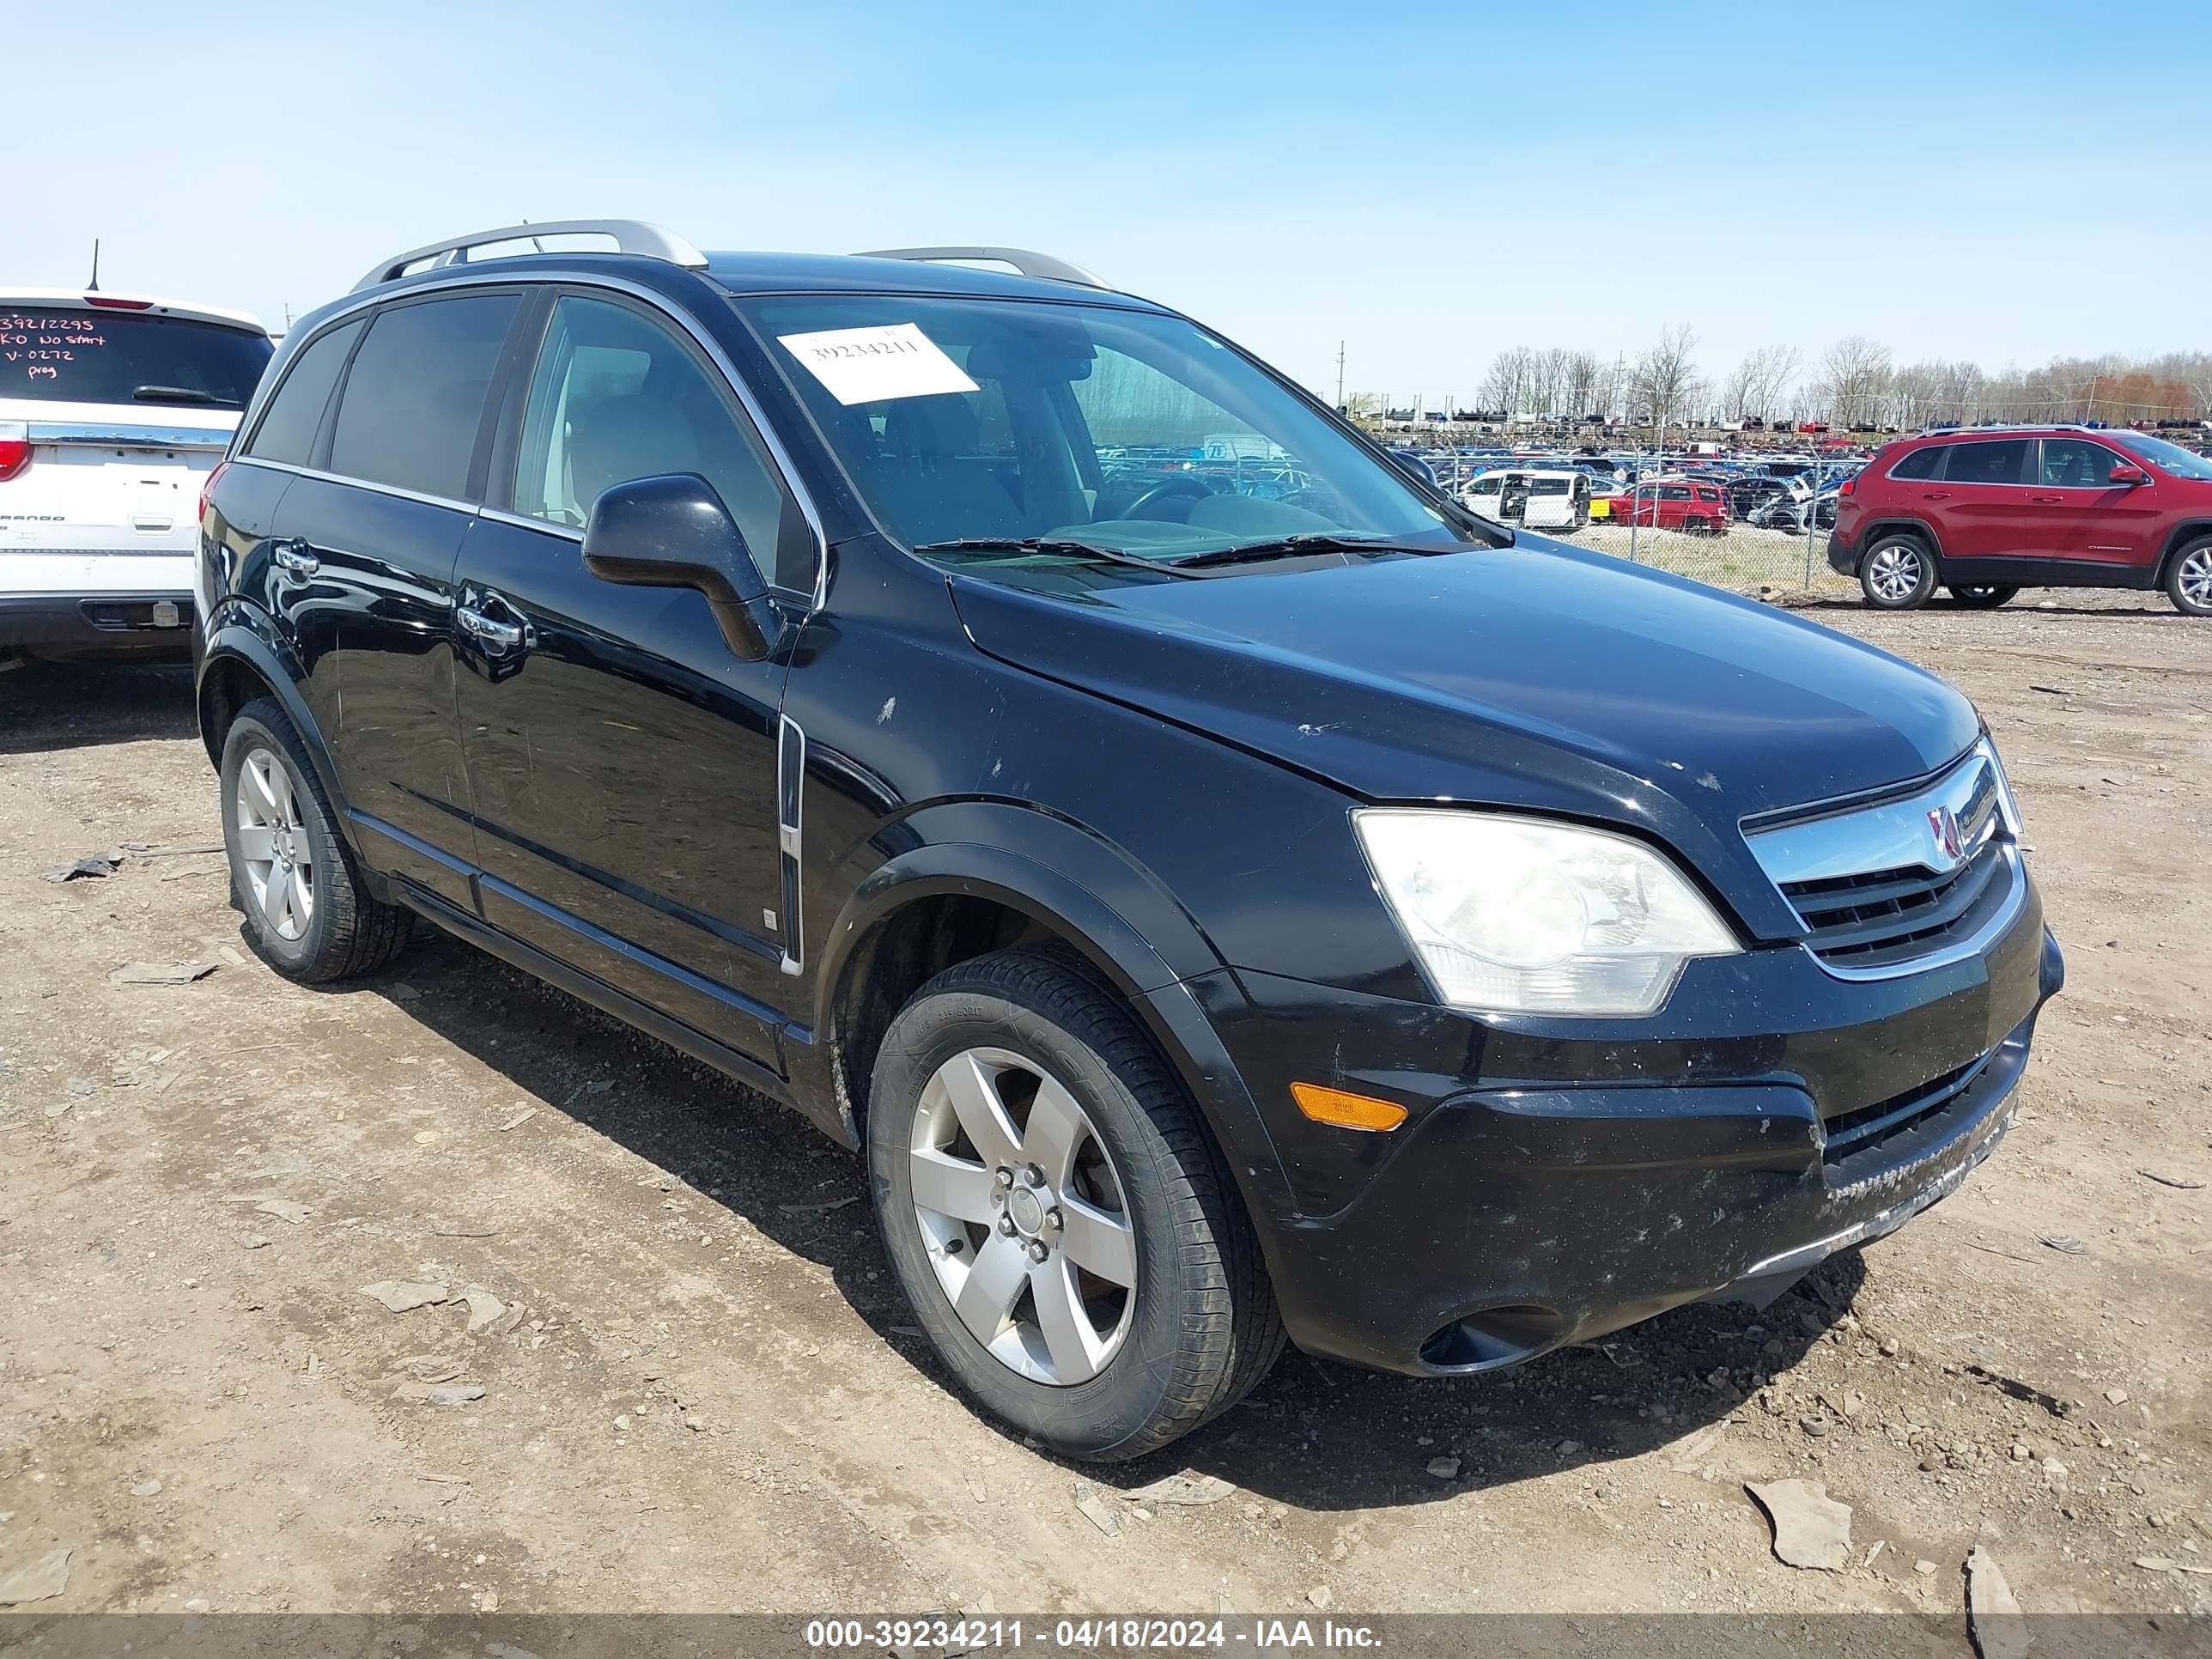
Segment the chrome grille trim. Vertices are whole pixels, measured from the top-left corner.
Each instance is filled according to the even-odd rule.
[[[2026,902],[2027,883],[2016,841],[2017,819],[1998,759],[1986,738],[1934,781],[1905,795],[1825,811],[1814,809],[1786,823],[1746,831],[1747,846],[1806,929],[1803,946],[1831,976],[1847,980],[1881,980],[1923,972],[1978,955],[2010,928]],[[1960,852],[1954,859],[1931,822],[1948,813],[1956,822]]]

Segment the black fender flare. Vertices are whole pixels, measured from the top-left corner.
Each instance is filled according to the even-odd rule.
[[[1856,567],[1863,563],[1866,550],[1884,535],[1902,532],[1916,534],[1926,541],[1935,557],[1940,583],[1945,555],[1941,538],[1932,525],[1923,519],[1908,514],[1898,514],[1875,520],[1861,532],[1853,574],[1858,574]]]
[[[905,817],[856,851],[860,863],[889,842],[903,848],[861,873],[821,945],[816,967],[817,1030],[825,1052],[836,1041],[838,1012],[854,955],[878,926],[917,901],[947,894],[992,900],[1061,936],[1121,993],[1201,1109],[1249,1203],[1283,1215],[1294,1209],[1291,1188],[1264,1121],[1190,981],[1206,978],[1206,1001],[1218,1006],[1233,991],[1233,977],[1200,927],[1158,880],[1118,848],[1067,821],[1021,802],[969,801],[927,808]]]
[[[271,628],[266,617],[248,606],[234,603],[218,611],[205,636],[195,678],[195,712],[204,745],[219,768],[222,755],[209,730],[210,678],[224,662],[239,662],[267,687],[282,707],[310,758],[325,795],[332,804],[338,832],[357,860],[362,854],[356,834],[329,749],[298,688],[305,675],[288,643]]]

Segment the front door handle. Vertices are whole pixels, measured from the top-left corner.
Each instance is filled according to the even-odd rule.
[[[311,577],[319,573],[319,562],[303,541],[295,539],[275,544],[272,551],[273,561],[280,568],[297,575]]]
[[[2034,495],[2030,496],[2031,502],[2038,504],[2064,504],[2065,497],[2057,495]]]
[[[521,623],[502,622],[482,611],[465,605],[457,607],[456,618],[463,631],[479,641],[489,654],[501,654],[522,643],[526,630]]]

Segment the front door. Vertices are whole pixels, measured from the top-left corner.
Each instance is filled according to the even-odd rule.
[[[455,562],[473,512],[473,479],[486,405],[521,301],[514,291],[442,295],[380,308],[352,351],[313,466],[295,480],[277,512],[270,572],[272,609],[298,658],[316,725],[328,735],[346,804],[377,867],[465,905],[475,848],[455,714],[455,657],[451,638]]]
[[[598,580],[583,565],[581,532],[599,493],[615,483],[674,472],[703,477],[722,498],[761,566],[773,576],[781,539],[805,529],[716,369],[672,323],[626,300],[571,292],[555,301],[531,376],[517,381],[511,471],[504,454],[492,490],[512,511],[472,526],[459,556],[460,724],[477,821],[483,913],[493,924],[768,1066],[781,1069],[778,1029],[799,1007],[795,980],[781,971],[794,918],[784,914],[775,792],[784,661],[740,662],[729,652],[702,593],[686,588],[620,586]]]
[[[2160,509],[2156,477],[2113,449],[2087,438],[2043,439],[2036,481],[2027,494],[2036,516],[2036,550],[2042,556],[2100,569],[2079,574],[2119,581],[2130,570],[2154,570],[2160,550],[2156,537]],[[2112,468],[2125,465],[2143,471],[2154,482],[2131,486],[2110,483]]]

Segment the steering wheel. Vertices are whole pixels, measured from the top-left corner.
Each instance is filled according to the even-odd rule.
[[[1123,520],[1147,517],[1147,509],[1164,501],[1181,499],[1203,500],[1215,493],[1200,479],[1188,476],[1168,478],[1144,491],[1118,515]]]

